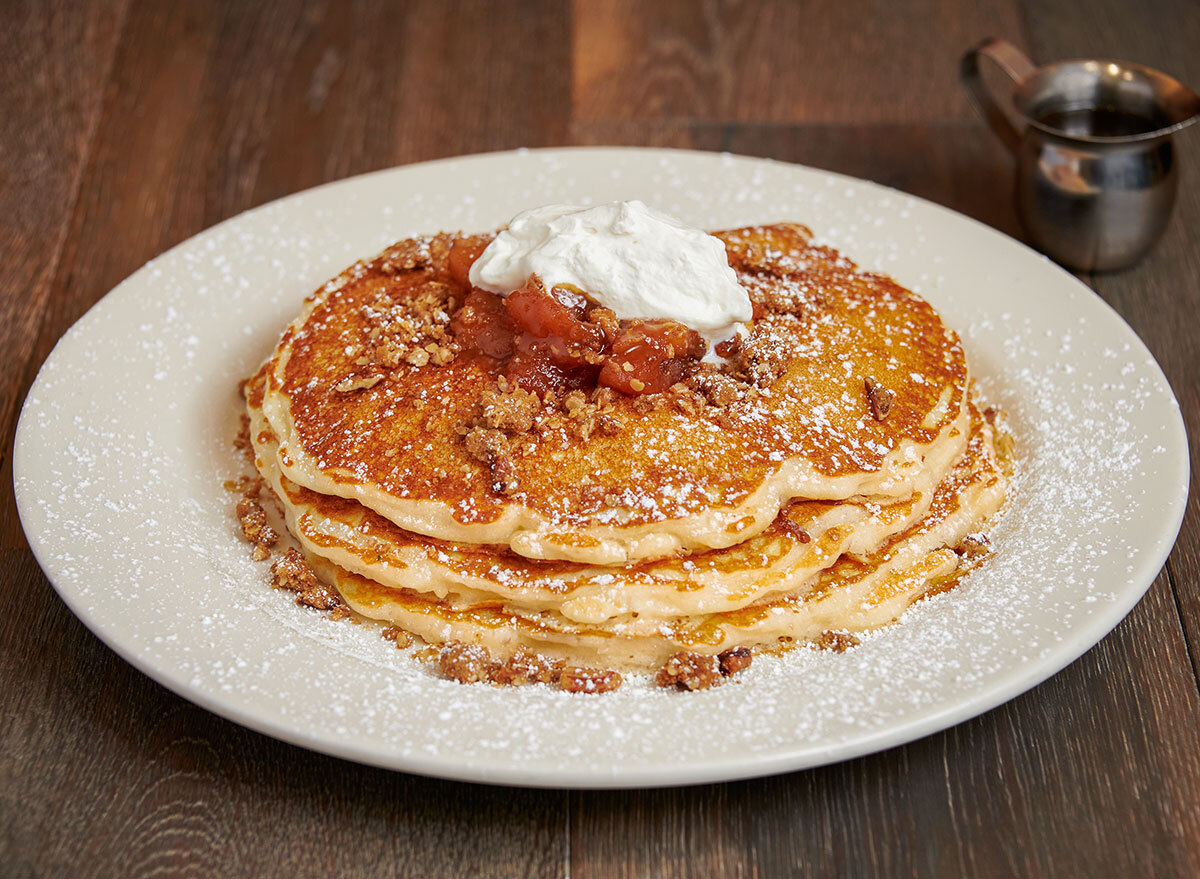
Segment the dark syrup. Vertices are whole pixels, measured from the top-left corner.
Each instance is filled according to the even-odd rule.
[[[1044,126],[1054,129],[1068,136],[1122,137],[1146,134],[1163,127],[1163,121],[1126,111],[1103,108],[1076,108],[1078,109],[1055,110],[1038,116],[1037,121]]]

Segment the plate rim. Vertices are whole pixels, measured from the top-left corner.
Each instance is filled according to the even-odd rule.
[[[330,181],[259,204],[194,233],[146,262],[102,296],[64,332],[41,365],[22,402],[12,447],[13,485],[18,517],[31,552],[57,595],[92,634],[134,668],[186,700],[239,725],[305,749],[372,766],[450,780],[547,789],[616,789],[687,786],[760,777],[832,764],[907,744],[981,715],[1008,702],[1060,672],[1099,644],[1128,614],[1154,584],[1176,542],[1186,513],[1191,467],[1186,426],[1173,388],[1152,352],[1119,312],[1086,284],[1021,241],[985,223],[933,201],[866,179],[777,159],[724,152],[655,147],[565,146],[475,153],[389,167]],[[555,770],[553,780],[533,769],[411,754],[383,753],[352,741],[311,734],[245,709],[233,698],[192,685],[178,669],[160,667],[105,630],[103,620],[55,577],[49,542],[25,526],[33,500],[20,489],[20,477],[27,467],[32,405],[46,368],[85,320],[101,307],[111,307],[115,297],[158,261],[223,227],[284,202],[330,188],[391,173],[474,161],[537,156],[605,153],[642,154],[649,158],[679,155],[771,164],[813,172],[915,201],[958,222],[966,222],[1042,260],[1066,282],[1081,288],[1145,359],[1144,365],[1172,402],[1171,436],[1163,442],[1179,451],[1178,488],[1161,514],[1169,526],[1159,531],[1154,547],[1146,546],[1118,599],[1085,620],[1081,628],[1072,628],[1037,661],[1023,664],[1016,674],[1007,674],[1002,685],[978,690],[975,695],[911,719],[870,731],[845,744],[790,744],[768,752],[718,761],[673,764],[621,774]]]

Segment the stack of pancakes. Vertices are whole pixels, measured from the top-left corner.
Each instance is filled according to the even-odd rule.
[[[738,647],[769,650],[820,640],[830,632],[857,632],[894,621],[914,599],[949,586],[985,552],[981,524],[1003,504],[1008,480],[993,418],[975,404],[961,343],[928,303],[884,276],[864,272],[834,250],[812,244],[806,228],[788,224],[718,233],[755,307],[755,323],[717,400],[692,392],[605,399],[605,430],[579,431],[561,414],[561,399],[548,397],[532,428],[507,437],[506,485],[498,487],[493,462],[471,453],[465,436],[504,373],[502,362],[463,350],[439,330],[453,358],[412,357],[381,365],[369,357],[384,312],[389,327],[409,327],[419,348],[421,326],[446,326],[466,294],[451,268],[451,236],[407,240],[343,273],[315,292],[245,391],[257,468],[280,502],[286,521],[311,566],[359,614],[395,625],[436,645],[452,641],[479,644],[501,659],[521,647],[577,665],[651,672],[679,650],[713,655]],[[405,311],[420,300],[423,315],[405,323]]]

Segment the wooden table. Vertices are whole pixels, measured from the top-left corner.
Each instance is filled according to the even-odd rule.
[[[0,874],[7,876],[343,875],[466,876],[1200,876],[1200,522],[1195,485],[1179,544],[1146,597],[1106,640],[1052,680],[984,716],[902,748],[818,770],[740,783],[646,792],[546,792],[447,783],[354,765],[277,742],[210,715],[148,680],[107,650],[59,602],[28,551],[11,499],[11,444],[19,406],[39,366],[63,331],[112,286],[159,252],[240,211],[327,180],[402,163],[527,145],[600,144],[666,145],[768,156],[862,176],[942,203],[1017,236],[1008,158],[971,111],[956,80],[957,55],[984,35],[1006,35],[1039,59],[1107,55],[1145,62],[1200,87],[1200,7],[1192,0],[1038,2],[1034,0],[843,0],[835,3],[629,2],[177,2],[5,3],[0,17],[0,448]],[[1182,404],[1194,445],[1200,434],[1200,131],[1181,140],[1184,180],[1174,220],[1159,248],[1133,271],[1083,279],[1124,315],[1160,361]]]

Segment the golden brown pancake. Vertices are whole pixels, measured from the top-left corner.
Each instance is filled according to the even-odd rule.
[[[636,398],[618,397],[611,410],[615,431],[581,437],[567,429],[546,429],[531,442],[519,437],[510,465],[517,489],[499,494],[488,465],[469,454],[461,426],[477,416],[484,391],[496,385],[499,366],[488,358],[461,354],[447,363],[409,362],[365,373],[364,356],[382,313],[401,316],[415,300],[450,312],[463,298],[447,267],[449,238],[413,239],[347,271],[314,293],[265,366],[261,407],[279,443],[278,463],[287,480],[317,493],[356,500],[403,530],[451,542],[507,546],[521,556],[609,565],[732,546],[765,531],[792,499],[898,501],[933,490],[961,454],[967,435],[967,367],[958,338],[924,300],[884,276],[863,271],[830,248],[813,245],[805,228],[784,224],[723,233],[731,261],[756,308],[757,317],[741,358],[744,373],[751,376],[738,402],[696,414],[666,405],[643,412]],[[894,394],[891,410],[881,421],[873,416],[864,384],[868,378]]]

